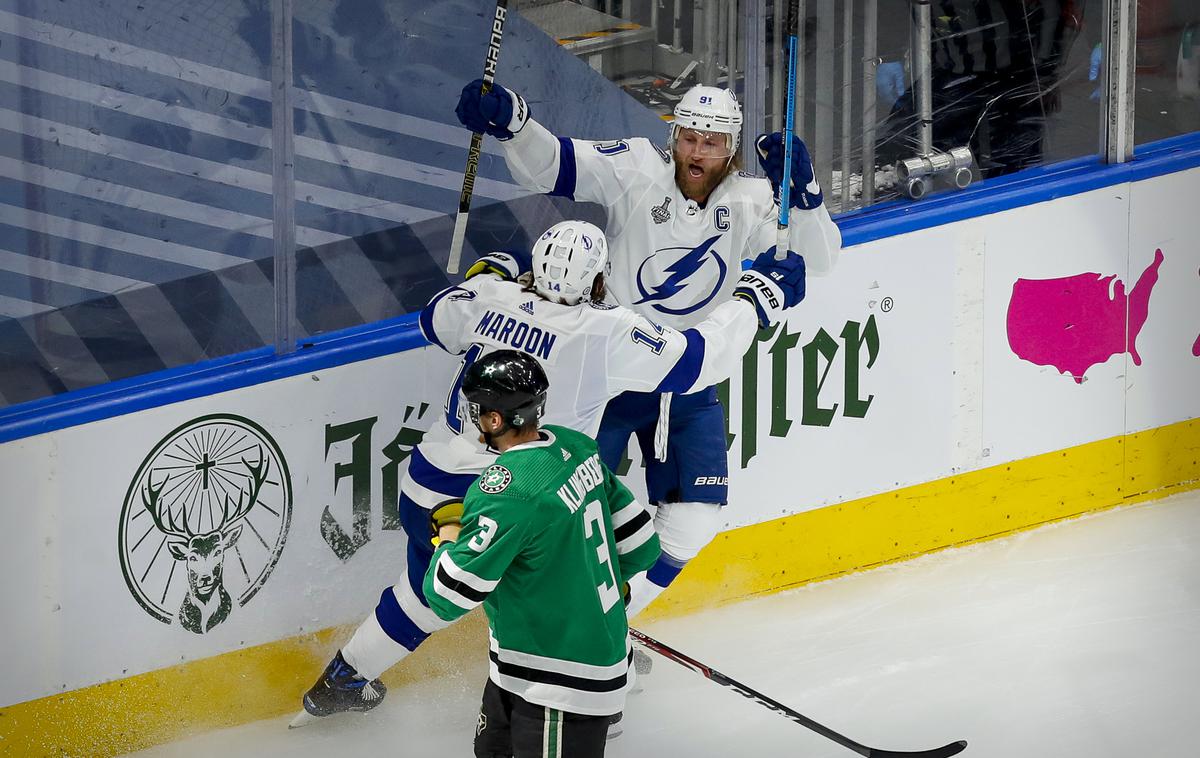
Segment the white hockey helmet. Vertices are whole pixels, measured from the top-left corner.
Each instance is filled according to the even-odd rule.
[[[547,299],[569,305],[574,305],[591,296],[596,275],[608,272],[608,249],[606,237],[600,229],[591,223],[575,220],[568,220],[556,224],[545,231],[533,246],[532,263],[535,291]]]
[[[674,121],[670,130],[669,147],[673,150],[679,131],[684,128],[707,132],[730,134],[730,155],[734,155],[738,152],[743,121],[741,107],[732,90],[703,85],[696,85],[686,92],[674,109]]]

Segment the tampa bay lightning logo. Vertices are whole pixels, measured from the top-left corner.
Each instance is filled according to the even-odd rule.
[[[720,290],[727,273],[728,266],[721,256],[711,248],[723,235],[715,235],[692,249],[685,247],[664,248],[659,250],[652,256],[644,260],[638,270],[636,283],[641,297],[634,305],[649,303],[652,308],[662,313],[673,315],[686,315],[701,309],[711,302]],[[647,271],[647,264],[652,260],[674,257],[679,256],[662,270],[669,274],[660,282],[649,281],[656,278],[654,271]],[[702,290],[707,294],[697,297]]]

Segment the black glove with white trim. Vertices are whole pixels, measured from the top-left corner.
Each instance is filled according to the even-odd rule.
[[[773,246],[756,258],[749,269],[743,273],[733,294],[755,305],[760,327],[765,328],[779,321],[784,310],[792,307],[802,301],[805,295],[805,265],[802,256],[790,251],[783,260],[775,260],[775,247]]]

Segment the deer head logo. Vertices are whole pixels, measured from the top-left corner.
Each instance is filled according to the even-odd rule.
[[[262,458],[255,465],[242,458],[241,462],[249,472],[250,482],[248,490],[239,489],[236,503],[225,493],[217,522],[207,531],[198,533],[192,530],[184,513],[178,519],[167,509],[162,509],[160,498],[166,479],[155,488],[153,484],[154,472],[153,468],[142,490],[142,502],[158,530],[168,537],[167,546],[174,559],[184,563],[189,589],[182,602],[178,617],[182,627],[198,633],[206,632],[226,618],[232,607],[232,601],[222,582],[225,553],[236,544],[243,527],[240,522],[255,505],[269,469],[269,460]]]
[[[122,564],[127,584],[140,604],[163,623],[174,623],[203,635],[228,618],[235,605],[244,605],[262,586],[281,553],[290,521],[291,489],[286,463],[273,439],[250,420],[228,414],[200,418],[173,431],[146,458],[130,486],[123,509],[120,536]]]

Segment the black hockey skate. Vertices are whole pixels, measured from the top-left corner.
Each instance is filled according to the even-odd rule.
[[[328,665],[319,679],[303,696],[303,705],[306,713],[317,718],[348,711],[366,712],[380,705],[386,693],[386,687],[378,678],[369,682],[359,675],[353,667],[346,662],[340,650]]]

